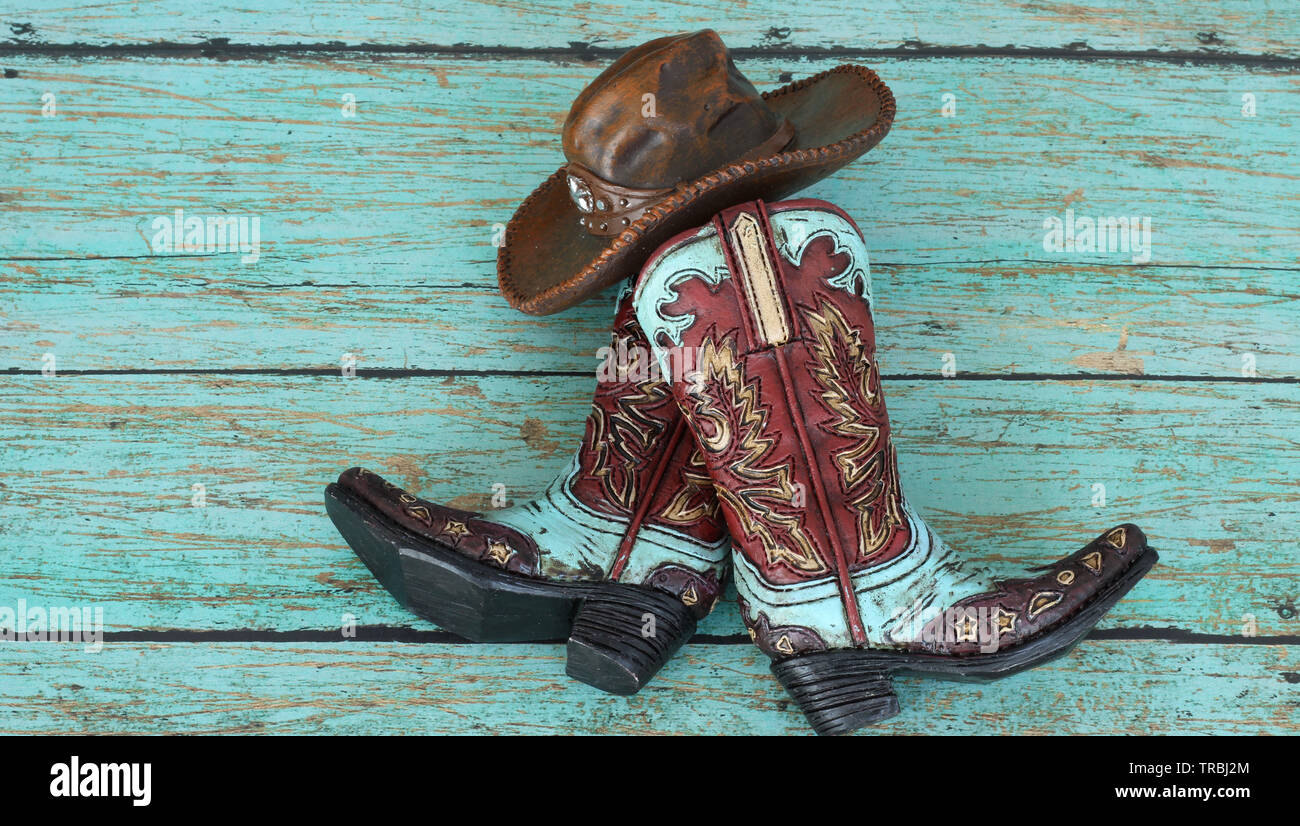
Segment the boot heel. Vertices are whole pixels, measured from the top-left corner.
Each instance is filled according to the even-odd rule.
[[[696,622],[684,604],[670,594],[645,587],[613,584],[602,586],[582,603],[575,616],[567,646],[567,675],[607,692],[620,695],[635,694],[695,632]]]
[[[853,651],[834,651],[810,654],[774,663],[770,668],[805,715],[817,733],[827,735],[844,734],[897,715],[900,711],[898,699],[893,690],[891,674],[878,661]]]

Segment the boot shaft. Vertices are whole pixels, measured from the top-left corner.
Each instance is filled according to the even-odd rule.
[[[661,374],[632,306],[631,289],[625,290],[620,296],[612,329],[610,347],[604,348],[592,405],[568,485],[573,496],[584,505],[612,517],[681,532],[701,542],[714,543],[722,539],[725,531],[702,454],[689,434],[668,381]]]
[[[675,376],[674,390],[703,449],[738,548],[769,584],[790,585],[831,577],[845,580],[857,571],[886,564],[907,550],[911,541],[876,361],[867,251],[857,228],[845,214],[826,202],[804,200],[769,206],[757,201],[724,211],[707,226],[669,241],[647,264],[635,297],[642,326],[661,354],[661,370]]]

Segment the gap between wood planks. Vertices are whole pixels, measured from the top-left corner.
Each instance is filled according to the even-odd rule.
[[[232,43],[223,38],[193,43],[109,44],[98,45],[81,43],[60,44],[12,42],[0,44],[0,58],[12,56],[63,58],[171,57],[217,59],[267,59],[324,54],[357,55],[386,55],[473,56],[501,59],[525,57],[539,60],[592,62],[617,58],[628,50],[623,47],[605,47],[574,41],[569,48],[415,44],[404,45],[326,43],[271,44]],[[874,59],[991,58],[1043,59],[1077,61],[1128,61],[1253,66],[1276,69],[1300,69],[1300,59],[1275,55],[1208,51],[1115,50],[1093,49],[1082,43],[1065,47],[1039,47],[939,46],[913,41],[900,47],[873,49],[842,47],[736,47],[729,51],[738,58],[825,58]]]
[[[197,642],[216,643],[257,643],[380,642],[461,645],[476,645],[472,641],[441,630],[423,630],[402,626],[357,626],[355,636],[343,637],[339,630],[309,630],[287,631],[245,629],[225,630],[171,629],[104,632],[103,642],[158,643]],[[1143,626],[1128,628],[1094,629],[1084,638],[1089,640],[1160,641],[1172,644],[1291,645],[1300,645],[1300,635],[1274,635],[1246,636],[1192,632],[1176,628]],[[697,634],[687,643],[694,645],[753,645],[748,635]],[[537,645],[562,644],[566,640],[558,639],[495,644],[506,645]]]

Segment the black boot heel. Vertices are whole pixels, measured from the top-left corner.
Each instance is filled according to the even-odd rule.
[[[897,715],[901,710],[893,688],[891,675],[878,660],[854,651],[831,651],[815,653],[773,663],[770,668],[803,712],[817,733],[827,735],[844,734]]]
[[[636,693],[694,633],[697,622],[682,602],[668,593],[638,586],[612,584],[598,587],[578,608],[568,641],[566,673],[573,678],[612,694],[629,695]]]

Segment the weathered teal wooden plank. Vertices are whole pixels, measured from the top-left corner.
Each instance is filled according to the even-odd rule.
[[[1201,0],[1168,3],[1155,0],[1105,4],[1039,3],[980,0],[918,4],[887,0],[866,5],[848,0],[830,0],[798,6],[767,0],[720,7],[715,3],[687,0],[666,4],[649,0],[574,4],[558,0],[504,3],[480,0],[451,3],[412,3],[401,0],[370,0],[363,9],[343,0],[316,0],[307,15],[299,3],[206,3],[201,13],[184,0],[156,0],[147,4],[26,0],[0,18],[9,27],[10,41],[25,44],[86,44],[114,46],[157,43],[198,43],[219,37],[235,43],[286,45],[301,43],[466,45],[534,49],[571,48],[575,41],[605,48],[625,48],[654,36],[705,27],[716,27],[734,48],[850,48],[867,49],[996,46],[1063,49],[1297,55],[1294,8],[1284,0],[1226,3]]]
[[[298,262],[268,261],[266,266],[285,286],[271,288],[234,284],[211,260],[126,259],[0,262],[0,369],[39,370],[48,352],[61,370],[337,368],[349,352],[360,369],[397,368],[457,371],[593,371],[599,349],[607,344],[613,291],[558,316],[529,318],[507,308],[491,286],[389,284],[365,287],[329,283],[339,272],[306,273]],[[1300,376],[1300,271],[1109,267],[1047,264],[876,265],[873,270],[881,360],[894,373],[938,375],[949,352],[962,373],[1137,374],[1243,377],[1243,368],[1261,377]]]
[[[418,378],[398,380],[288,376],[0,376],[0,562],[0,603],[103,605],[109,629],[333,629],[348,612],[364,625],[411,623],[375,585],[323,516],[321,488],[346,466],[363,463],[426,495],[468,508],[488,508],[493,483],[504,483],[512,500],[529,497],[561,469],[581,432],[592,381],[578,378]],[[1116,522],[1137,521],[1162,553],[1162,564],[1106,619],[1106,627],[1169,626],[1200,632],[1239,635],[1252,620],[1259,634],[1296,634],[1300,558],[1293,554],[1300,468],[1296,440],[1300,390],[1296,385],[1129,382],[900,381],[887,384],[905,488],[914,505],[950,542],[1011,566],[1053,561]],[[705,633],[732,634],[740,627],[729,605],[703,624]],[[205,507],[193,507],[194,484],[204,485]]]
[[[565,678],[563,648],[553,645],[475,646],[340,642],[333,644],[221,644],[109,643],[97,654],[85,654],[79,644],[0,644],[0,729],[3,733],[414,734],[810,734],[809,727],[768,671],[766,657],[749,645],[688,645],[647,688],[629,699],[607,695]],[[1256,645],[1207,646],[1125,641],[1085,641],[1065,659],[993,684],[977,685],[904,678],[896,682],[903,713],[863,734],[1300,734],[1300,687],[1294,678],[1300,661],[1293,647]]]
[[[0,189],[0,259],[153,255],[154,219],[174,214],[244,216],[260,220],[260,258],[244,265],[239,251],[193,260],[189,278],[278,286],[293,267],[324,283],[492,286],[494,228],[561,160],[558,132],[572,97],[605,63],[430,56],[251,61],[4,58],[7,78],[0,80],[0,115],[13,139],[0,144],[0,160],[10,172]],[[864,223],[877,261],[894,263],[979,262],[1131,265],[1143,252],[1046,252],[1047,218],[1151,218],[1150,265],[1292,269],[1300,255],[1300,177],[1290,159],[1300,118],[1300,74],[1282,68],[984,58],[965,60],[881,60],[876,65],[900,98],[899,119],[890,137],[865,159],[806,191],[838,203]],[[835,65],[836,60],[765,56],[743,61],[746,72],[764,88]],[[42,95],[55,94],[56,117],[42,118]],[[956,117],[941,116],[942,95],[955,95]],[[345,94],[356,95],[356,118],[342,116]],[[1242,115],[1242,94],[1255,95],[1255,117]]]
[[[161,4],[38,4],[1,16],[17,45],[0,48],[0,162],[10,174],[0,184],[0,368],[36,369],[49,351],[62,369],[125,370],[113,376],[0,376],[0,604],[101,605],[108,629],[337,630],[345,612],[362,624],[425,627],[392,605],[333,532],[320,510],[320,486],[345,465],[362,461],[431,496],[481,508],[494,481],[522,499],[558,470],[580,430],[591,379],[571,377],[352,379],[282,375],[137,376],[137,368],[333,367],[349,351],[361,366],[465,371],[587,371],[604,336],[605,306],[590,305],[553,319],[522,319],[493,295],[492,229],[559,159],[556,131],[572,96],[606,61],[572,57],[715,21],[716,5],[464,4],[445,10],[382,0],[357,11],[325,0],[308,16],[279,3],[253,8]],[[858,216],[874,246],[882,361],[891,373],[935,373],[945,352],[966,372],[1240,375],[1246,354],[1262,377],[1295,376],[1300,208],[1291,158],[1300,106],[1295,15],[1279,1],[1224,8],[1206,1],[1114,7],[1006,3],[814,4],[797,15],[766,0],[728,11],[721,28],[761,87],[833,65],[832,51],[981,47],[1166,52],[1150,60],[888,59],[877,66],[899,93],[901,120],[871,158],[813,189]],[[1162,565],[1107,617],[1102,628],[1166,627],[1219,634],[1297,634],[1297,386],[1160,382],[1067,383],[892,381],[890,394],[909,497],[950,541],[1017,565],[1047,561],[1117,520],[1140,521],[1162,552]],[[750,645],[691,645],[642,696],[614,699],[567,681],[555,646],[111,643],[98,655],[70,646],[0,643],[0,731],[807,732]],[[901,681],[905,714],[884,730],[894,733],[1296,733],[1300,719],[1295,648],[1092,641],[1058,664],[988,688]],[[263,231],[260,261],[241,265],[238,254],[163,257],[150,248],[151,220],[178,207],[194,214],[256,215]],[[1043,218],[1077,214],[1152,217],[1153,260],[1044,251]],[[271,47],[322,41],[433,46],[424,56],[306,55],[272,62],[169,59],[150,42],[195,43],[213,38]],[[702,623],[705,634],[732,636],[740,627],[730,603]],[[147,59],[108,59],[94,47],[143,45]],[[1229,55],[1212,65],[1175,64],[1168,52]],[[342,95],[356,95],[357,118],[341,118]],[[945,92],[955,94],[956,118],[938,116]],[[55,117],[40,117],[44,93],[55,93]],[[192,507],[193,484],[205,485],[206,507]],[[46,57],[13,55],[43,41]]]

